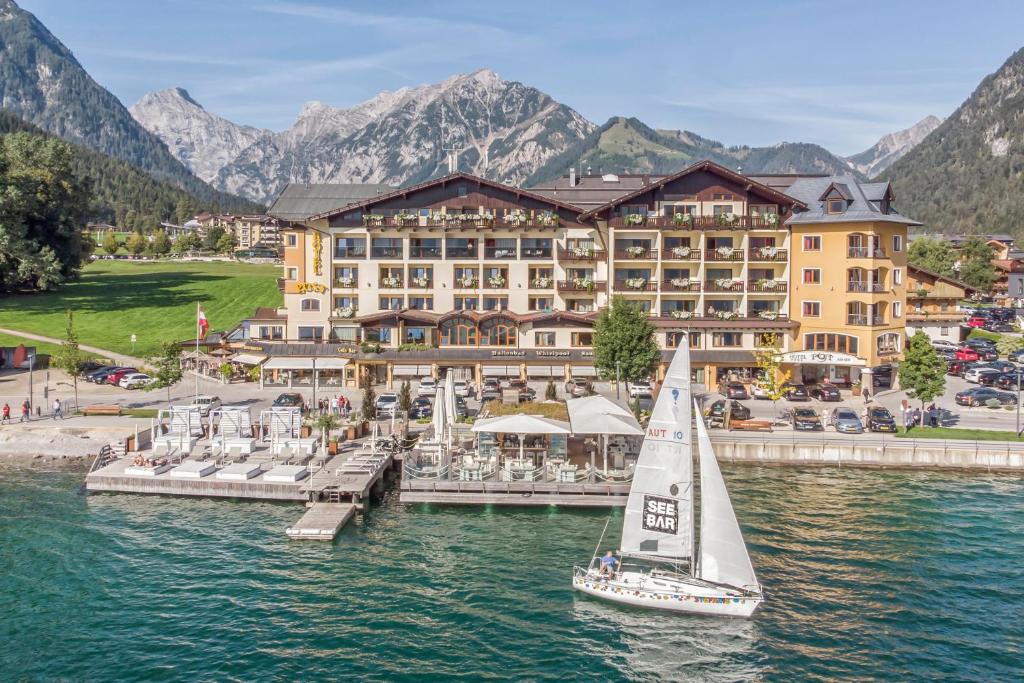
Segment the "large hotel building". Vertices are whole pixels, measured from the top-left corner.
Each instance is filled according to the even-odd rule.
[[[466,379],[489,377],[556,378],[593,375],[592,331],[597,312],[619,294],[649,310],[663,352],[662,373],[682,335],[689,335],[696,381],[711,387],[724,379],[749,379],[755,367],[754,352],[774,339],[796,380],[854,382],[901,357],[905,328],[907,229],[917,223],[896,213],[889,183],[863,183],[850,176],[746,176],[705,160],[669,176],[570,175],[544,186],[525,190],[459,172],[411,187],[332,186],[290,186],[269,211],[282,222],[284,309],[262,310],[245,324],[248,349],[266,354],[265,381],[293,381],[317,360],[330,382],[354,386],[364,375],[382,383],[449,370]]]

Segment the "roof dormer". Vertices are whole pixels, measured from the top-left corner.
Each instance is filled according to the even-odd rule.
[[[818,199],[824,203],[825,212],[830,215],[841,214],[845,212],[853,198],[849,189],[845,184],[841,183],[833,182],[829,186]]]

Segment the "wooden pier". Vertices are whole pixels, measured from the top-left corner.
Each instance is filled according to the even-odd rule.
[[[357,507],[351,503],[335,503],[317,502],[311,504],[300,520],[293,526],[286,529],[286,533],[289,538],[295,540],[308,540],[331,541],[345,524],[354,516]]]
[[[454,481],[425,479],[403,479],[400,490],[400,503],[430,503],[464,505],[495,504],[517,506],[551,505],[569,507],[612,507],[625,506],[631,483],[566,483],[544,482],[489,482]]]

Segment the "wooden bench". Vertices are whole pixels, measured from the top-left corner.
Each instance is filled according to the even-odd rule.
[[[93,415],[107,415],[120,416],[122,411],[120,406],[116,405],[107,405],[100,404],[84,407],[81,412],[86,416]]]
[[[729,430],[748,431],[772,431],[772,421],[768,420],[738,420],[734,419],[729,421]]]

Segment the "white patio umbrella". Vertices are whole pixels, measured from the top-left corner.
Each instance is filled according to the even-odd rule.
[[[472,432],[501,433],[513,433],[519,437],[520,461],[525,457],[524,443],[526,434],[572,434],[569,423],[540,416],[516,414],[479,420],[472,427]]]
[[[449,447],[451,438],[457,418],[457,406],[454,388],[454,378],[453,373],[449,371],[446,374],[444,386],[444,396],[446,403],[446,416],[448,429]]]
[[[444,440],[444,434],[447,423],[446,418],[445,387],[438,386],[436,390],[432,411],[433,440],[439,444]]]

